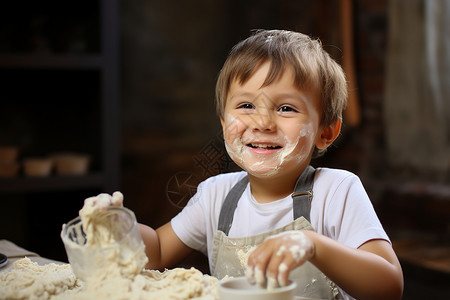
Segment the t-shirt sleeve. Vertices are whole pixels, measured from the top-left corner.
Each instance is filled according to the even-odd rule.
[[[357,248],[366,242],[375,239],[382,239],[390,242],[389,238],[385,231],[363,186],[359,178],[356,175],[352,174],[345,177],[337,187],[332,200],[327,208],[327,215],[325,219],[328,224],[325,227],[329,228],[329,234],[333,235],[332,238],[343,244],[353,248]]]
[[[206,198],[202,196],[202,186],[205,183],[201,183],[198,188],[196,193],[189,201],[182,211],[171,220],[172,227],[175,233],[185,245],[193,249],[200,251],[206,255],[206,228],[205,207],[201,200]]]

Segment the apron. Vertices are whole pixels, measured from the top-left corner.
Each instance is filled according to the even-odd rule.
[[[212,255],[212,272],[215,277],[222,279],[227,276],[234,277],[245,276],[245,271],[248,257],[251,251],[264,241],[268,237],[289,230],[315,230],[310,223],[310,210],[312,198],[312,191],[315,169],[309,165],[298,179],[292,195],[293,203],[294,221],[282,227],[267,232],[252,236],[236,238],[231,238],[227,236],[231,227],[235,211],[237,204],[249,181],[247,176],[240,180],[229,192],[222,206],[219,218],[218,229],[215,234]],[[314,265],[307,261],[301,266],[291,271],[289,278],[298,285],[294,295],[298,296],[322,299],[343,299],[336,285],[330,280],[318,269]]]

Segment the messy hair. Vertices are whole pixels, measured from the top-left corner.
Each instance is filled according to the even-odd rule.
[[[251,36],[235,45],[232,49],[219,75],[216,86],[216,109],[219,116],[223,118],[226,101],[231,83],[236,80],[242,85],[257,71],[260,66],[266,62],[270,62],[270,68],[263,86],[269,85],[278,79],[281,73],[288,67],[292,67],[294,74],[294,85],[300,89],[310,86],[320,89],[322,114],[320,124],[327,127],[342,118],[342,114],[347,102],[347,85],[344,73],[340,65],[323,49],[320,41],[311,38],[307,35],[295,32],[282,30],[257,30]]]

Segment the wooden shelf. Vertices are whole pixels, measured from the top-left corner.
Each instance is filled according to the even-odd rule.
[[[14,145],[26,150],[27,155],[36,156],[58,151],[82,152],[93,154],[94,169],[99,172],[77,177],[52,176],[47,178],[28,178],[0,179],[0,193],[41,192],[47,191],[96,188],[105,192],[112,192],[118,189],[120,169],[119,114],[119,0],[92,0],[79,2],[37,3],[35,1],[25,1],[25,5],[7,1],[1,5],[3,14],[0,23],[8,28],[0,38],[0,76],[6,85],[2,92],[3,98],[8,99],[0,103],[0,143]],[[75,41],[81,43],[84,47],[71,47]],[[53,128],[56,123],[60,131]],[[67,139],[57,137],[63,134]]]
[[[14,193],[58,191],[76,189],[102,188],[104,183],[104,177],[102,173],[88,173],[90,174],[82,175],[65,176],[55,175],[41,178],[37,177],[27,177],[5,178],[0,178],[0,193]]]
[[[14,54],[0,53],[0,67],[5,68],[38,69],[42,68],[53,69],[79,69],[84,70],[101,68],[103,63],[103,59],[101,55],[97,54],[44,54]]]

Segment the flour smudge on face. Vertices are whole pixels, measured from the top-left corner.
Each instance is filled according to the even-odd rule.
[[[312,139],[311,135],[313,131],[311,123],[302,124],[298,124],[298,135],[295,140],[289,140],[288,136],[281,132],[269,142],[274,145],[281,145],[280,150],[273,150],[274,154],[260,155],[252,153],[251,144],[259,139],[256,135],[246,139],[245,142],[241,133],[239,133],[239,127],[243,127],[248,126],[230,114],[227,121],[229,127],[225,132],[225,149],[233,160],[250,174],[269,177],[278,173],[285,163],[292,160],[305,160],[310,153],[312,146]],[[236,136],[230,144],[228,140],[230,136]]]

